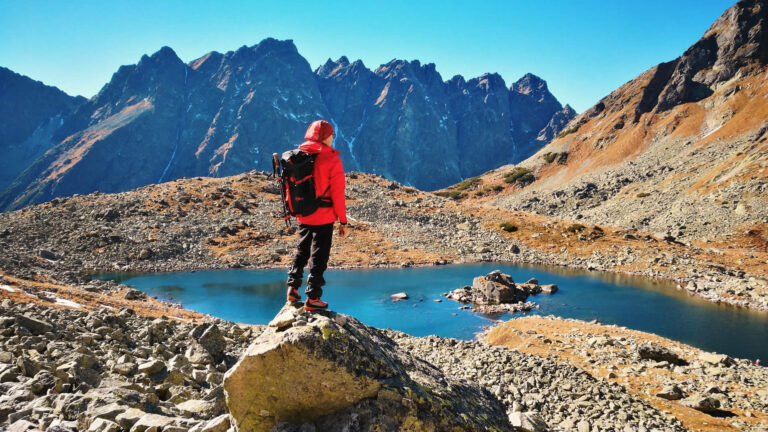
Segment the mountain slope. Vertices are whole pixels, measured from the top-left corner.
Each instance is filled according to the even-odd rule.
[[[505,184],[502,176],[512,168],[504,167],[484,175],[478,187],[486,191],[493,186],[503,186],[504,190],[496,194],[484,192],[478,200],[509,208],[531,210],[548,215],[604,223],[651,231],[685,240],[709,240],[729,235],[736,241],[752,242],[764,248],[768,241],[764,233],[768,204],[765,199],[768,188],[768,86],[765,79],[768,68],[768,3],[763,0],[740,1],[724,13],[699,40],[679,58],[655,67],[622,86],[570,122],[558,137],[520,165],[531,172],[536,180],[527,186]]]
[[[42,83],[16,73],[6,68],[0,67],[0,152],[3,156],[0,160],[0,191],[8,186],[13,180],[31,161],[36,159],[52,146],[52,135],[60,127],[64,117],[70,114],[77,106],[86,100],[82,97],[72,97],[54,87],[47,86]]]
[[[508,91],[499,75],[488,75],[466,82],[459,76],[445,83],[432,65],[394,60],[372,72],[359,61],[350,64],[346,58],[330,61],[313,72],[291,41],[265,40],[258,44],[222,54],[212,52],[185,65],[168,46],[134,65],[121,67],[97,95],[79,107],[52,136],[55,147],[37,159],[0,195],[0,208],[18,208],[28,204],[77,193],[116,192],[148,184],[193,176],[226,176],[254,169],[270,170],[272,153],[280,153],[300,143],[306,125],[316,118],[327,118],[337,126],[337,144],[346,167],[377,173],[423,188],[434,189],[516,159],[543,143],[544,130],[557,118],[574,116],[572,110],[562,108],[541,79],[529,74],[522,81],[535,81],[535,97],[520,98],[529,86],[520,85]]]

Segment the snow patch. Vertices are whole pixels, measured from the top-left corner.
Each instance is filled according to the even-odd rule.
[[[78,309],[82,307],[80,304],[73,301],[60,298],[56,297],[58,298],[55,298],[55,304],[57,305],[75,308],[79,308]]]
[[[16,290],[8,285],[0,285],[0,290],[2,290],[13,293],[13,292],[17,291]]]
[[[448,120],[448,116],[444,115],[441,119],[439,123],[441,128],[443,129],[447,129],[447,127],[445,123]]]
[[[48,291],[44,291],[44,294],[46,294],[52,297],[53,297],[55,304],[57,305],[76,308],[80,308],[83,306],[82,305],[73,301],[56,297],[54,292]]]
[[[705,138],[709,136],[720,129],[723,126],[721,125],[720,125],[716,127],[701,137],[704,138]]]

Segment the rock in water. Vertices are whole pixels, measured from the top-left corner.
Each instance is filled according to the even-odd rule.
[[[447,377],[432,365],[416,359],[400,348],[380,330],[369,327],[351,317],[331,312],[305,314],[306,321],[283,330],[271,327],[264,331],[245,352],[239,361],[225,376],[224,385],[227,403],[234,422],[239,431],[270,431],[276,424],[285,422],[296,425],[314,424],[317,430],[347,430],[354,424],[356,430],[449,430],[454,431],[511,430],[503,405],[489,393],[477,385],[461,383]]]
[[[514,303],[526,300],[528,296],[525,291],[518,289],[516,285],[510,276],[496,270],[484,276],[479,276],[473,279],[472,290],[473,295],[472,302],[479,304],[492,304],[490,305],[509,303]]]

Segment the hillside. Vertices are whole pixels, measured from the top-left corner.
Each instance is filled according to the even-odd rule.
[[[337,128],[336,144],[346,168],[370,172],[425,189],[439,188],[506,163],[523,159],[545,144],[576,114],[568,105],[564,109],[540,78],[529,74],[508,87],[497,73],[466,80],[461,75],[444,82],[434,65],[396,59],[372,71],[359,61],[351,63],[344,57],[327,63],[313,72],[292,42],[267,39],[256,45],[224,53],[212,52],[185,65],[168,46],[132,65],[122,66],[98,94],[55,122],[44,135],[29,128],[27,145],[39,150],[16,162],[5,185],[0,184],[0,209],[13,209],[63,196],[95,192],[118,192],[183,177],[200,176],[224,177],[256,169],[271,170],[271,155],[297,147],[309,122],[320,118],[328,119]],[[54,110],[56,99],[36,101],[44,108],[49,102]],[[16,93],[7,95],[9,102],[26,97]],[[34,122],[21,112],[22,122]]]
[[[19,411],[19,415],[0,410],[0,425],[28,421],[54,422],[73,431],[112,420],[128,431],[133,423],[163,422],[199,427],[228,419],[221,386],[222,376],[264,330],[263,326],[239,326],[153,299],[116,282],[90,280],[94,271],[161,271],[218,268],[288,267],[296,227],[283,224],[274,180],[263,173],[253,172],[225,178],[187,178],[117,194],[94,194],[58,199],[0,215],[0,313],[6,333],[26,334],[28,326],[57,329],[47,335],[57,349],[22,350],[19,336],[3,339],[10,353],[0,353],[0,368],[15,379],[0,386],[7,394],[0,402]],[[767,380],[764,368],[638,332],[568,320],[548,320],[542,325],[516,320],[488,333],[488,344],[435,337],[415,338],[398,332],[384,331],[407,355],[423,360],[447,376],[460,379],[495,395],[514,424],[539,422],[568,431],[579,423],[617,428],[642,424],[668,430],[759,430],[767,412],[763,394],[751,392]],[[583,225],[524,212],[474,205],[415,190],[371,174],[351,173],[348,188],[350,230],[346,239],[335,239],[331,259],[332,266],[404,266],[487,260],[553,264],[676,279],[684,291],[710,300],[768,310],[768,268],[762,262],[746,261],[746,272],[733,271],[733,255],[745,252],[736,248],[721,255],[656,238],[646,233],[607,226]],[[684,367],[641,356],[646,343],[662,345],[690,363]],[[55,404],[70,407],[65,411],[25,411],[30,404],[43,403],[45,390],[63,386],[51,394]],[[684,404],[708,402],[707,396],[719,400],[718,420]],[[667,384],[681,382],[686,401],[661,400]],[[58,384],[46,374],[55,366],[77,362]],[[215,363],[211,353],[226,354],[224,363]],[[504,231],[501,222],[514,223],[517,230]],[[616,416],[617,405],[628,416]],[[121,387],[124,381],[135,382],[127,389]]]
[[[768,310],[768,251],[731,244],[706,249],[666,240],[646,232],[607,225],[590,225],[523,212],[466,203],[409,188],[374,175],[351,172],[347,188],[348,212],[352,227],[349,237],[333,243],[330,265],[340,267],[412,266],[459,262],[498,261],[547,264],[627,273],[675,280],[690,293],[714,301]],[[96,194],[57,199],[17,211],[0,214],[0,245],[6,252],[0,256],[0,271],[7,275],[31,281],[84,285],[90,284],[90,273],[100,271],[162,271],[241,267],[287,267],[296,238],[296,225],[285,226],[274,181],[264,173],[253,172],[226,178],[187,178],[116,194]]]
[[[647,231],[718,253],[733,246],[745,247],[748,251],[734,263],[766,250],[768,243],[768,134],[768,86],[765,79],[768,68],[768,3],[754,0],[739,2],[724,13],[699,40],[677,59],[656,66],[616,90],[570,122],[558,137],[516,168],[506,166],[483,175],[466,194],[471,201],[589,223],[600,223]],[[515,169],[530,176],[508,174]]]
[[[70,115],[77,107],[87,100],[82,97],[72,97],[58,89],[15,73],[7,68],[0,67],[0,152],[3,156],[0,160],[0,191],[8,187],[28,164],[39,157],[52,146],[51,137],[55,130],[59,128],[66,117]]]

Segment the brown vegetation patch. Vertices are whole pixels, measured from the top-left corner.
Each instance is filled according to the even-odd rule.
[[[738,431],[729,421],[710,416],[684,406],[677,402],[665,400],[654,395],[662,389],[662,381],[670,378],[680,383],[691,376],[666,368],[648,368],[645,373],[638,374],[628,373],[631,366],[636,366],[633,362],[623,363],[617,361],[612,370],[603,366],[596,366],[593,359],[596,350],[585,345],[574,333],[579,332],[593,336],[606,336],[617,339],[622,337],[651,342],[673,350],[680,349],[697,353],[701,350],[656,335],[614,326],[608,326],[572,320],[548,319],[541,317],[529,316],[510,320],[489,330],[483,339],[492,345],[502,345],[525,353],[543,357],[555,357],[561,362],[573,365],[586,371],[597,378],[604,378],[622,385],[628,391],[646,400],[661,411],[669,413],[681,421],[686,428],[705,432]],[[751,412],[751,416],[747,417],[743,411],[733,410],[740,420],[757,425],[768,420],[768,413]],[[740,392],[751,394],[755,389],[744,386],[727,389],[731,392]],[[603,347],[603,351],[616,351],[620,349],[615,347]],[[614,378],[608,377],[611,371],[618,375]]]
[[[22,303],[32,303],[49,307],[55,307],[77,309],[85,311],[106,308],[117,311],[123,308],[128,308],[140,315],[150,317],[157,317],[166,316],[189,321],[193,321],[204,318],[202,314],[160,301],[149,297],[139,300],[127,300],[123,298],[126,292],[122,291],[109,294],[87,291],[81,288],[45,281],[19,279],[0,272],[13,292],[0,289],[0,300],[7,299]],[[55,298],[73,302],[80,306],[69,305],[65,302],[57,304]]]

